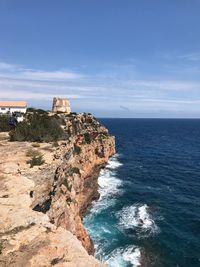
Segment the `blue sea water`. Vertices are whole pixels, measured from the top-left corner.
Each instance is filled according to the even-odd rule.
[[[160,267],[195,267],[200,266],[200,120],[168,119],[101,119],[102,122],[116,138],[117,154],[109,160],[107,167],[101,171],[99,179],[99,189],[101,196],[99,200],[93,204],[92,208],[84,220],[84,223],[94,242],[96,250],[96,257],[105,262],[111,267],[137,266]]]

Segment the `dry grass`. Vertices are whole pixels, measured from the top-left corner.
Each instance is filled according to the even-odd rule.
[[[1,133],[0,134],[0,141],[8,140],[9,139],[9,135],[8,132],[3,132]]]
[[[40,144],[37,142],[33,143],[32,142],[32,147],[36,147],[34,148],[40,147]]]
[[[29,157],[36,157],[41,156],[41,152],[35,149],[31,148],[29,148],[26,153],[26,156]]]

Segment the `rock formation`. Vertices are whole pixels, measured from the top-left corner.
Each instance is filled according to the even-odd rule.
[[[0,142],[0,157],[1,161],[0,168],[0,246],[0,266],[5,267],[48,266],[85,267],[106,266],[87,254],[94,254],[93,243],[83,225],[82,219],[88,207],[94,199],[98,199],[98,185],[97,180],[101,167],[105,165],[109,157],[115,153],[115,142],[114,137],[110,136],[107,129],[103,126],[90,114],[80,113],[82,114],[58,114],[62,120],[64,129],[67,133],[67,139],[59,142],[58,146],[48,143],[41,143],[39,147],[33,149],[40,151],[44,156],[45,164],[31,168],[27,163],[27,151],[33,148],[31,143],[27,142],[10,142],[3,138]]]
[[[70,103],[68,99],[64,98],[62,98],[54,97],[53,100],[52,112],[56,113],[57,112],[69,113],[71,112]]]

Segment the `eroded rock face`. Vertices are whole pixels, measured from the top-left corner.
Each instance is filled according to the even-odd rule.
[[[41,144],[38,149],[44,156],[45,164],[41,166],[37,166],[30,168],[26,162],[27,160],[26,152],[32,145],[27,142],[16,142],[0,141],[0,157],[1,161],[0,168],[0,246],[0,266],[102,266],[106,266],[87,254],[93,254],[94,250],[93,243],[84,227],[82,223],[82,217],[93,200],[98,198],[98,185],[97,180],[99,173],[101,167],[105,165],[109,157],[115,153],[115,142],[114,137],[110,136],[106,128],[101,125],[92,115],[83,113],[81,114],[60,114],[64,123],[63,128],[67,131],[68,136],[67,140],[60,141],[58,147],[53,147],[52,144]]]

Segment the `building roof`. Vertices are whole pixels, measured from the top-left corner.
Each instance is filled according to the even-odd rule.
[[[14,107],[12,108],[17,107],[23,108],[27,107],[27,102],[23,101],[0,101],[0,107]]]

